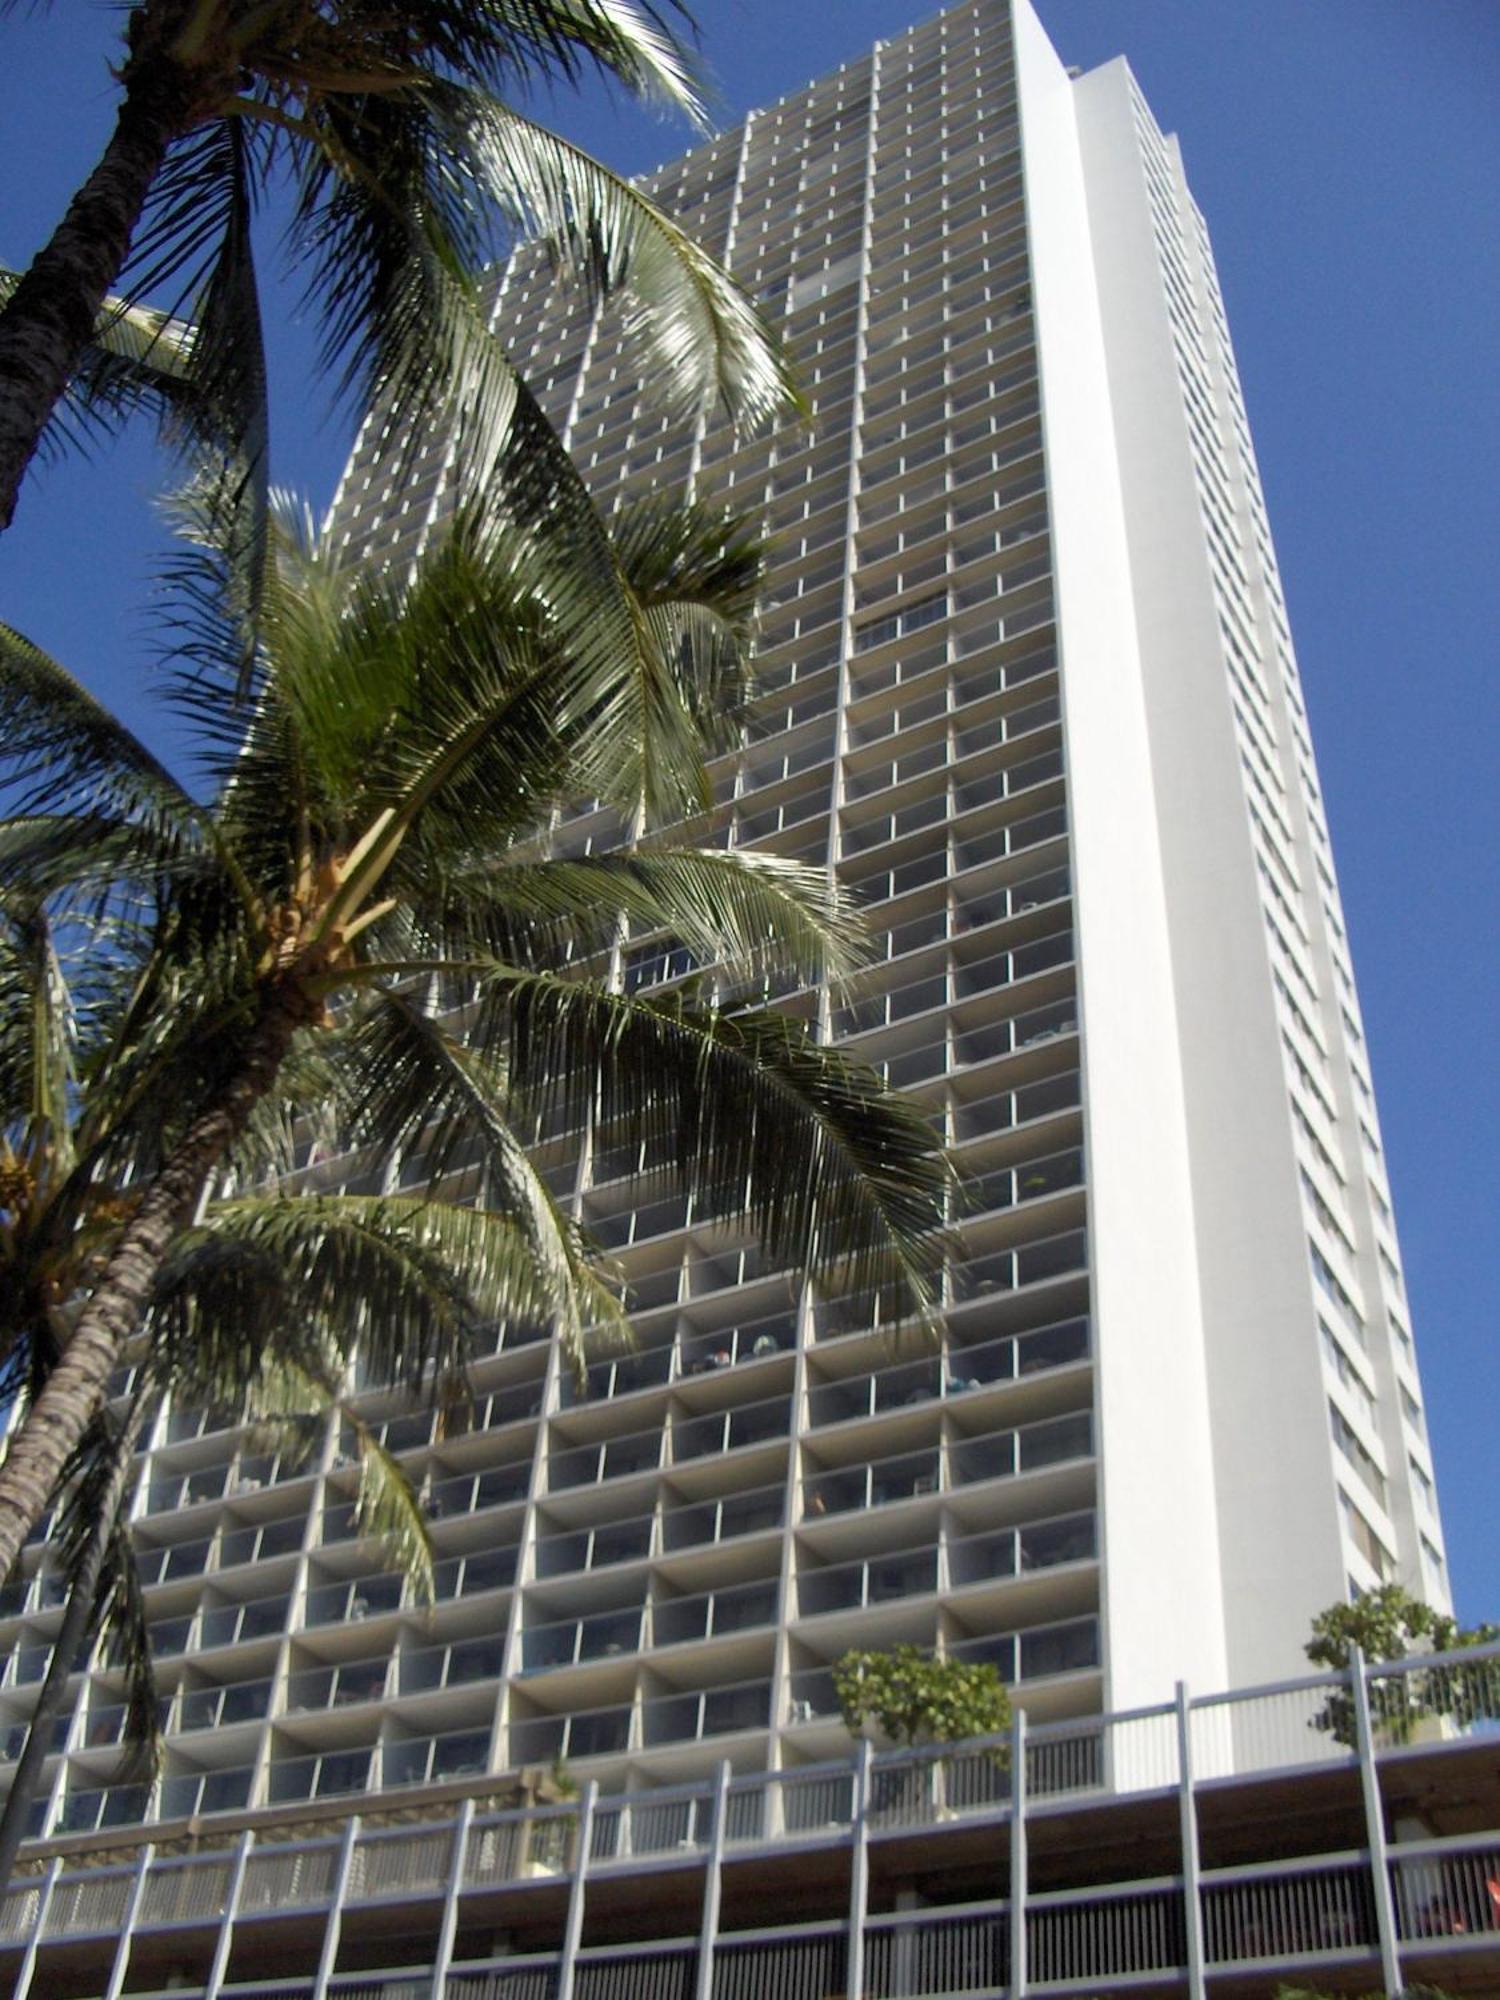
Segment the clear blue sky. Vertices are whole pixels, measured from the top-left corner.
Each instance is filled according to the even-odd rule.
[[[1181,135],[1190,179],[1213,233],[1305,679],[1381,1105],[1461,1616],[1500,1616],[1495,1432],[1500,1414],[1500,1094],[1496,863],[1500,836],[1500,397],[1496,388],[1500,280],[1500,8],[1491,0],[1040,0],[1040,11],[1065,61],[1085,67],[1127,53],[1163,126]],[[34,479],[12,533],[0,539],[0,611],[144,722],[155,463],[143,440]],[[107,71],[121,14],[75,4],[7,19],[0,34],[0,261],[28,257],[101,144],[114,98]],[[933,11],[919,0],[697,0],[705,50],[722,82],[725,120],[776,97]],[[276,476],[325,503],[344,455],[348,431],[301,385],[309,348],[289,291],[278,296]],[[616,164],[635,171],[680,152],[687,138],[590,99],[585,115],[554,106],[571,130]]]

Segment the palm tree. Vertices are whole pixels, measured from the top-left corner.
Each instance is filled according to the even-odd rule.
[[[438,412],[462,426],[465,465],[482,488],[509,450],[548,457],[554,480],[566,478],[558,448],[487,326],[481,274],[522,230],[541,231],[555,260],[604,298],[628,288],[647,363],[680,408],[721,398],[734,416],[756,422],[786,400],[784,369],[751,304],[701,250],[636,190],[516,108],[517,93],[600,70],[642,98],[702,119],[688,52],[654,7],[619,0],[137,0],[127,19],[118,122],[102,156],[24,277],[0,284],[0,530],[10,523],[22,474],[69,384],[91,386],[101,366],[143,324],[141,295],[172,290],[194,331],[158,317],[170,376],[189,376],[193,393],[172,400],[191,437],[207,434],[253,486],[265,482],[265,372],[251,216],[273,190],[284,194],[289,252],[323,321],[325,358],[362,408],[380,400],[408,445],[425,418]],[[119,389],[122,371],[105,366],[102,379]],[[126,300],[108,297],[124,276]]]
[[[100,1125],[81,1117],[76,1142],[94,1202],[121,1203],[120,1224],[50,1373],[31,1398],[0,1472],[0,1575],[44,1510],[210,1181],[270,1106],[289,1065],[322,1061],[336,1077],[350,1134],[386,1153],[417,1149],[440,1178],[464,1144],[478,1149],[478,1214],[504,1217],[564,1342],[577,1354],[599,1303],[583,1240],[561,1214],[524,1148],[540,1121],[625,1140],[674,1166],[700,1215],[743,1218],[771,1255],[852,1292],[887,1291],[908,1314],[925,1310],[949,1175],[932,1130],[867,1072],[814,1041],[798,1021],[747,998],[767,973],[819,980],[850,964],[858,927],[823,870],[692,845],[648,830],[707,801],[704,732],[726,741],[744,685],[743,641],[759,573],[759,548],[723,517],[651,506],[619,517],[612,616],[600,619],[598,582],[561,564],[549,540],[464,516],[404,588],[342,570],[316,537],[287,552],[266,593],[246,703],[229,701],[247,658],[236,595],[217,568],[192,572],[176,698],[201,731],[211,793],[201,799],[38,649],[0,627],[0,776],[21,809],[0,831],[0,881],[51,881],[76,905],[103,898],[119,943],[104,977],[131,990],[116,1018],[114,1113]],[[667,932],[708,971],[668,997],[624,993],[608,969],[621,936]],[[615,855],[557,857],[544,841],[550,815],[583,796],[609,800],[643,835]]]
[[[123,1776],[154,1761],[159,1706],[143,1602],[125,1512],[139,1433],[169,1395],[177,1407],[216,1409],[304,1448],[338,1400],[372,1321],[380,1333],[366,1364],[435,1398],[454,1393],[473,1343],[501,1319],[546,1316],[550,1296],[533,1270],[527,1241],[507,1217],[421,1196],[299,1195],[274,1178],[271,1187],[210,1203],[200,1221],[178,1238],[160,1271],[126,1395],[98,1411],[64,1472],[47,1557],[65,1591],[64,1614],[0,1813],[0,1883],[9,1877],[78,1657],[104,1637],[126,1686]],[[76,1143],[81,1121],[97,1132],[131,1116],[117,1099],[119,1038],[105,1002],[120,982],[99,977],[119,908],[71,907],[60,930],[35,887],[0,895],[0,1309],[7,1334],[1,1365],[8,1399],[36,1395],[66,1342],[69,1310],[123,1226],[126,1206],[96,1185]],[[432,1598],[432,1553],[420,1509],[401,1468],[352,1409],[342,1411],[360,1469],[354,1509],[362,1531],[379,1539],[418,1597]],[[236,1152],[236,1172],[256,1183],[288,1166],[293,1114],[273,1100]],[[278,1080],[306,1109],[317,1080],[293,1069]],[[599,1288],[593,1316],[606,1326],[620,1311],[612,1292]]]

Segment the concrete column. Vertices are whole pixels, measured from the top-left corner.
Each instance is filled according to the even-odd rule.
[[[62,1857],[54,1857],[48,1869],[38,1903],[37,1918],[18,1973],[13,2000],[28,2000],[37,1957],[56,1883],[62,1868]],[[38,1995],[38,2000],[44,2000],[44,1996]]]
[[[346,1826],[336,1866],[324,1939],[319,1965],[310,2000],[326,2000],[328,1984],[334,1970],[340,1938],[342,1915],[348,1888],[355,1847],[361,1824],[358,1814],[351,1816]]]
[[[148,1842],[141,1851],[121,1923],[121,1932],[109,1980],[104,1992],[104,2000],[119,2000],[129,1960],[131,1945],[144,1893],[146,1879],[154,1854],[154,1846]]]
[[[233,1931],[253,1837],[247,1828],[236,1844],[232,1860],[223,1916],[205,1989],[204,2000],[216,2000],[227,1970]]]

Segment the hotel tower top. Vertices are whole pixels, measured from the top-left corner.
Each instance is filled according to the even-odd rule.
[[[848,1647],[911,1641],[997,1662],[1038,1720],[1294,1674],[1314,1611],[1388,1578],[1445,1604],[1441,1535],[1376,1117],[1298,676],[1208,238],[1181,171],[1122,60],[1070,79],[1024,1],[966,0],[655,174],[650,188],[759,298],[799,362],[814,420],[757,439],[662,420],[621,324],[554,286],[539,253],[519,252],[499,283],[496,321],[598,494],[689,485],[766,516],[778,546],[761,610],[759,716],[742,752],[723,761],[704,838],[826,862],[861,896],[879,941],[879,966],[855,996],[791,993],[783,1002],[885,1069],[943,1124],[969,1183],[938,1352],[893,1352],[866,1312],[821,1300],[670,1199],[635,1200],[628,1161],[557,1134],[545,1151],[550,1184],[622,1263],[637,1312],[638,1351],[597,1367],[582,1399],[544,1343],[505,1334],[475,1366],[476,1417],[462,1436],[388,1400],[365,1399],[428,1498],[439,1565],[436,1610],[419,1611],[356,1534],[336,1429],[313,1468],[286,1469],[197,1418],[164,1417],[142,1482],[136,1527],[170,1706],[165,1770],[152,1800],[109,1793],[112,1677],[97,1671],[54,1766],[45,1823],[70,1829],[402,1786],[562,1759],[613,1788],[842,1753],[828,1669]],[[436,439],[393,490],[357,448],[335,505],[340,532],[373,561],[407,563],[446,511],[448,448]],[[9,1721],[23,1720],[43,1584],[10,1586]],[[618,972],[629,988],[667,985],[692,969],[670,938],[624,945]],[[582,811],[554,829],[560,853],[618,840],[619,825]],[[312,1174],[400,1173],[399,1163],[344,1160]]]

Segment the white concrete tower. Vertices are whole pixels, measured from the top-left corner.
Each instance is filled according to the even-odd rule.
[[[1207,237],[1181,173],[1122,62],[1070,79],[1024,1],[966,0],[653,175],[649,187],[760,297],[799,361],[814,420],[756,439],[663,423],[624,327],[556,289],[541,254],[518,253],[497,288],[496,323],[599,494],[687,484],[764,516],[779,542],[761,613],[761,689],[754,732],[721,766],[702,838],[826,862],[861,894],[880,945],[859,994],[778,997],[913,1092],[950,1137],[973,1192],[947,1283],[941,1351],[894,1355],[867,1307],[821,1300],[659,1189],[643,1205],[633,1156],[561,1131],[544,1148],[549,1181],[629,1274],[640,1346],[577,1394],[544,1341],[504,1328],[474,1365],[475,1413],[466,1431],[372,1395],[362,1404],[428,1497],[439,1567],[436,1609],[414,1607],[353,1523],[353,1472],[333,1431],[313,1466],[286,1464],[210,1417],[168,1415],[151,1440],[135,1525],[169,1713],[164,1773],[151,1795],[109,1787],[121,1719],[118,1678],[97,1666],[55,1759],[39,1826],[73,1831],[366,1792],[401,1795],[556,1758],[613,1788],[843,1754],[828,1669],[846,1648],[914,1641],[997,1662],[1038,1721],[1296,1673],[1312,1613],[1385,1577],[1447,1603],[1432,1477],[1356,1001],[1291,644]],[[335,505],[343,534],[373,562],[408,563],[445,514],[449,448],[432,440],[394,491],[357,448]],[[36,1547],[0,1601],[0,1735],[25,1723],[61,1613]],[[692,969],[672,938],[635,937],[617,967],[628,987],[666,986]],[[596,811],[552,830],[559,853],[619,840],[621,827]],[[401,1177],[399,1161],[310,1163],[309,1179]]]

